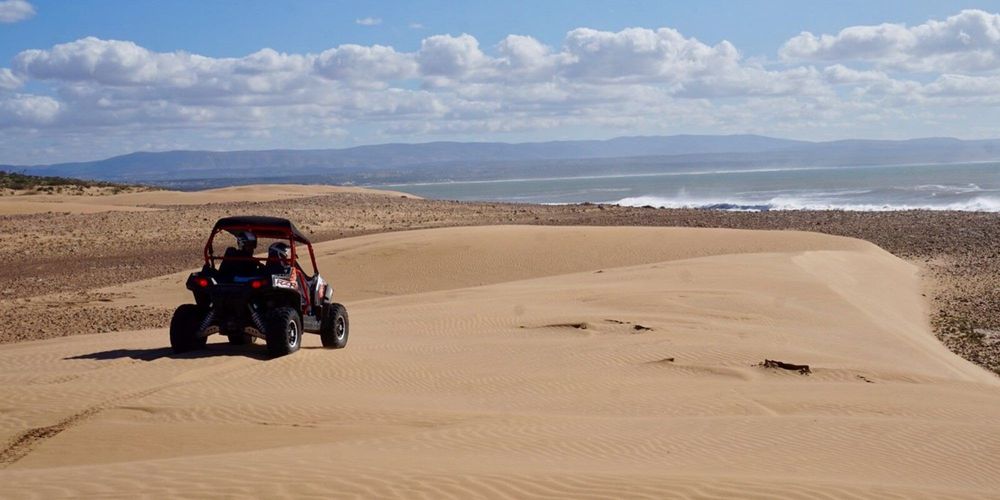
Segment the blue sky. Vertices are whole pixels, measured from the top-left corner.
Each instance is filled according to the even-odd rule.
[[[190,1],[0,0],[0,163],[27,164],[99,158],[138,150],[303,148],[436,140],[541,140],[680,133],[757,133],[806,139],[933,136],[1000,137],[1000,109],[1000,2],[897,1],[765,2],[566,1],[502,2]]]
[[[612,31],[634,26],[651,27],[669,26],[705,42],[730,41],[749,55],[772,56],[783,41],[801,32],[832,33],[846,26],[895,22],[918,24],[929,19],[944,18],[966,7],[1000,11],[1000,2],[906,1],[696,1],[511,1],[499,2],[447,1],[397,1],[375,2],[344,1],[174,0],[163,2],[124,0],[32,0],[37,13],[30,21],[0,27],[0,61],[7,61],[26,48],[42,48],[88,36],[133,41],[149,49],[159,51],[183,50],[219,57],[239,57],[266,47],[288,52],[317,52],[345,43],[390,45],[401,50],[415,50],[427,34],[473,34],[484,44],[496,43],[508,34],[525,34],[557,46],[567,31],[582,26]],[[383,21],[377,26],[358,26],[355,19],[377,18]],[[423,29],[410,28],[411,24],[421,24]]]

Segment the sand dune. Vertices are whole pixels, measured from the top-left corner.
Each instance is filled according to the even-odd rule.
[[[988,497],[1000,490],[1000,385],[995,377],[948,352],[929,332],[915,268],[866,242],[807,233],[633,228],[488,227],[417,231],[348,239],[321,244],[321,267],[334,281],[352,313],[352,341],[345,351],[322,350],[314,336],[293,356],[264,362],[259,347],[234,348],[217,342],[200,355],[170,356],[164,330],[81,336],[0,346],[0,439],[9,443],[0,454],[0,497],[118,496],[207,496],[520,497],[925,497]],[[765,358],[811,365],[811,375],[755,366]]]
[[[229,187],[197,191],[184,192],[167,190],[138,192],[96,196],[84,196],[65,194],[43,194],[0,197],[0,215],[8,215],[53,212],[80,213],[89,213],[109,211],[137,211],[152,210],[151,206],[162,205],[200,205],[208,203],[257,202],[280,200],[339,193],[361,193],[416,197],[405,193],[348,186],[310,185],[290,185],[276,184]]]
[[[588,227],[480,226],[387,233],[331,241],[314,245],[318,266],[343,301],[352,301],[404,294],[468,287],[577,272],[721,254],[830,249],[870,249],[871,243],[847,238],[834,238],[814,233],[779,231],[704,230],[681,228],[618,227],[592,228]],[[193,269],[123,286],[103,289],[98,292],[121,297],[103,304],[111,306],[156,303],[182,304],[190,296],[183,284]],[[228,243],[220,236],[220,247]]]

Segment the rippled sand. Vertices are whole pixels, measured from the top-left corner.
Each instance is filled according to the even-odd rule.
[[[351,313],[351,340],[346,350],[323,350],[311,335],[300,352],[278,360],[264,360],[261,346],[231,347],[214,337],[206,351],[180,356],[170,354],[164,329],[75,336],[0,346],[0,481],[0,497],[128,496],[181,497],[241,496],[484,497],[932,497],[987,497],[1000,490],[1000,391],[996,377],[949,352],[931,334],[916,268],[865,241],[811,233],[667,228],[493,226],[423,230],[348,238],[317,245],[322,267]],[[179,273],[107,289],[111,300],[175,304],[184,299]],[[766,358],[810,366],[810,375],[758,366]]]

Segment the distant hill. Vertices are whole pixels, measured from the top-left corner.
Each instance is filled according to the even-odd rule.
[[[341,183],[368,183],[498,179],[686,171],[722,168],[728,169],[801,166],[876,165],[918,163],[941,163],[1000,160],[1000,140],[967,141],[948,138],[933,138],[896,141],[852,140],[824,142],[807,142],[752,135],[679,135],[675,136],[623,137],[608,140],[558,141],[531,143],[437,142],[418,144],[384,144],[341,149],[242,151],[220,152],[198,151],[139,152],[97,161],[23,167],[0,167],[6,170],[19,170],[38,175],[56,175],[129,182],[153,182],[166,185],[201,184],[220,185],[242,183],[248,179],[277,181],[288,180]]]
[[[73,178],[28,175],[23,173],[0,170],[0,192],[5,193],[13,192],[46,193],[66,193],[71,194],[83,192],[87,189],[101,189],[112,193],[151,189],[145,186],[128,185],[109,182],[84,180]]]

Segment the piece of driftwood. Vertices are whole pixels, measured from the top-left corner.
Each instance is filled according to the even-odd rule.
[[[811,373],[810,367],[807,365],[801,365],[784,362],[776,360],[765,359],[760,365],[766,368],[778,368],[792,371],[796,371],[803,375],[807,375]]]

